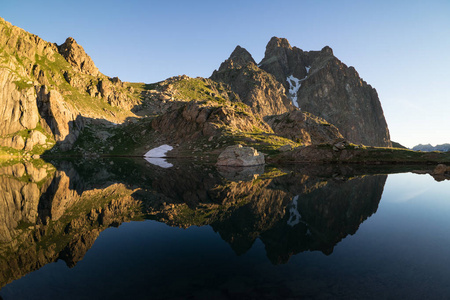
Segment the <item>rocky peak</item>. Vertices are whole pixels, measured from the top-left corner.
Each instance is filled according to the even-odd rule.
[[[324,47],[320,50],[322,51],[320,52],[325,53],[333,55],[333,51],[331,47],[327,46]]]
[[[59,53],[77,70],[83,73],[95,76],[98,76],[100,72],[99,71],[90,57],[87,55],[82,46],[80,46],[72,37],[68,37],[62,45],[58,46]]]
[[[251,55],[246,49],[241,47],[238,44],[228,59],[223,62],[220,67],[219,70],[220,71],[226,70],[232,68],[239,68],[245,66],[249,63],[252,63],[256,65],[256,63]]]
[[[251,107],[253,112],[262,116],[281,114],[290,111],[294,108],[285,94],[285,89],[283,85],[277,81],[275,77],[261,69],[255,64],[253,59],[249,53],[244,49],[238,46],[229,58],[222,63],[218,71],[214,71],[210,78],[215,81],[224,83],[230,86],[231,90],[238,94],[241,101]]]
[[[273,36],[267,45],[266,48],[266,55],[268,51],[269,53],[273,50],[275,50],[278,48],[285,48],[291,50],[292,50],[292,48],[289,42],[286,38],[280,38]]]
[[[301,79],[305,78],[308,72],[307,68],[309,65],[307,57],[303,51],[297,47],[292,48],[287,39],[283,38],[273,37],[266,46],[265,56],[259,65],[261,69],[262,69],[275,76],[278,81],[283,84],[286,90],[289,90],[290,86],[287,78],[292,75],[296,78]]]

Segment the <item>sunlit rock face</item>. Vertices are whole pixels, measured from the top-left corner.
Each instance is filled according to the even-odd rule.
[[[264,116],[280,114],[293,110],[295,108],[287,97],[285,87],[270,74],[260,69],[256,64],[252,57],[247,51],[238,45],[229,58],[222,63],[219,69],[213,72],[211,79],[220,82],[228,84],[231,89],[240,96],[241,101],[251,107],[254,113]]]
[[[309,112],[324,119],[337,127],[345,138],[354,143],[375,146],[391,146],[389,131],[376,90],[359,77],[359,75],[353,67],[348,67],[333,55],[332,49],[327,46],[320,51],[304,51],[296,47],[292,47],[286,39],[272,37],[266,48],[265,56],[259,65],[260,68],[275,76],[277,80],[283,84],[287,90],[293,91],[295,85],[295,92],[289,97],[297,103],[299,108],[303,111]]]

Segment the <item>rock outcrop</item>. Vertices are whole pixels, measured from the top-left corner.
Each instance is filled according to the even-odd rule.
[[[314,51],[306,52],[291,46],[287,40],[273,37],[267,45],[265,56],[259,65],[264,70],[274,75],[284,86],[289,92],[290,97],[302,110],[313,114],[324,119],[337,127],[345,138],[354,143],[375,146],[391,146],[390,138],[388,129],[376,90],[361,79],[353,67],[348,67],[333,55],[332,49],[327,46],[320,51]]]
[[[68,37],[65,42],[58,47],[59,52],[77,71],[94,76],[98,76],[100,73],[92,60],[86,53],[82,47],[71,37]]]
[[[227,60],[221,64],[219,70],[214,71],[210,79],[228,84],[231,89],[240,96],[241,101],[251,107],[254,113],[259,114],[264,117],[265,116],[281,114],[290,111],[294,109],[289,99],[287,98],[284,86],[268,73],[258,68],[251,55],[244,49],[238,46]]]
[[[263,165],[265,162],[264,155],[251,147],[244,147],[241,145],[228,146],[218,157],[217,165],[221,166],[236,167],[241,167]]]
[[[297,110],[285,114],[267,117],[266,120],[276,134],[292,140],[306,146],[314,144],[330,144],[339,138],[343,138],[338,129],[333,125],[320,118],[318,118],[308,113],[305,113]]]

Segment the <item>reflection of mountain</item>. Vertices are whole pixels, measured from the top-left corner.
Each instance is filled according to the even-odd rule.
[[[267,256],[275,263],[286,262],[292,254],[308,250],[310,251],[319,250],[326,254],[331,254],[335,245],[348,235],[356,233],[358,226],[378,209],[387,175],[359,177],[346,181],[329,180],[326,185],[310,192],[294,196],[293,200],[287,207],[285,216],[274,226],[269,230],[261,234],[261,239],[266,246]]]
[[[301,173],[295,172],[284,173],[276,169],[267,170],[263,175],[252,177],[247,175],[247,181],[231,181],[229,175],[219,178],[211,173],[191,182],[184,181],[182,201],[171,197],[178,188],[169,184],[165,189],[158,185],[159,201],[151,201],[144,203],[146,213],[158,220],[173,226],[188,227],[192,225],[209,225],[226,240],[237,254],[243,254],[251,248],[255,240],[260,237],[266,247],[268,257],[275,263],[286,262],[292,254],[308,250],[319,250],[326,254],[332,253],[334,246],[348,235],[356,232],[360,224],[377,210],[387,176],[383,175],[351,177],[347,177],[356,171],[348,167],[341,169],[337,166],[326,168],[318,168],[314,165],[312,169],[305,167],[301,169]],[[174,171],[171,176],[172,180],[179,183],[189,176],[185,173],[181,175]],[[322,176],[311,176],[307,173],[318,173]],[[159,179],[165,183],[168,178],[164,176]],[[205,187],[205,181],[210,184]],[[242,179],[240,173],[237,178]]]
[[[348,176],[336,175],[337,169],[303,168],[299,171],[284,171],[274,168],[256,168],[251,172],[247,169],[222,169],[218,171],[212,165],[177,165],[169,169],[160,168],[143,161],[124,160],[104,161],[100,160],[86,163],[74,162],[55,162],[55,166],[43,162],[25,163],[0,168],[0,286],[61,258],[71,267],[83,258],[102,230],[133,219],[141,219],[144,215],[172,226],[210,225],[240,255],[250,249],[258,237],[265,244],[268,257],[275,263],[286,262],[292,254],[307,250],[319,250],[330,254],[334,246],[347,235],[355,233],[360,223],[376,211],[387,176],[356,177],[350,180]],[[345,174],[351,174],[352,170],[346,169]],[[319,172],[322,176],[311,176]]]

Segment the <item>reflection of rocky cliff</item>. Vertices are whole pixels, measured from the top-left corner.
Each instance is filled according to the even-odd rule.
[[[284,263],[293,254],[308,250],[320,250],[327,254],[332,252],[334,246],[349,234],[354,234],[362,221],[375,212],[382,192],[386,176],[371,176],[350,178],[352,170],[347,167],[344,171],[335,166],[330,168],[304,167],[294,171],[273,168],[235,169],[217,169],[210,165],[180,165],[166,170],[143,161],[124,160],[106,161],[99,160],[86,163],[55,162],[55,166],[41,162],[18,164],[0,168],[0,286],[62,258],[70,268],[81,260],[103,230],[144,215],[169,225],[182,227],[210,225],[232,248],[237,254],[242,254],[249,250],[258,237],[265,244],[268,256],[273,263]]]
[[[63,259],[68,266],[72,266],[82,259],[101,231],[110,226],[115,226],[132,218],[139,206],[138,202],[129,196],[133,191],[120,184],[112,184],[103,189],[96,189],[85,191],[79,186],[82,182],[70,164],[65,164],[65,169],[57,170],[51,165],[40,162],[32,163],[28,162],[0,168],[0,287],[7,283],[58,259]]]

